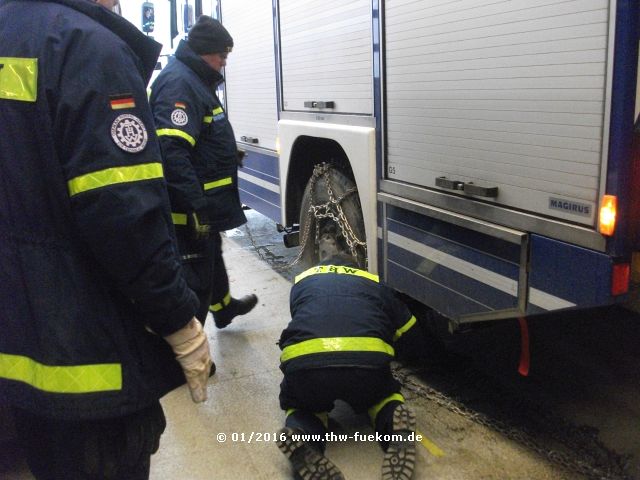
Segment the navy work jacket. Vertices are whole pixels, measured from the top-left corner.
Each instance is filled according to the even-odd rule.
[[[175,57],[158,76],[151,88],[150,101],[162,150],[174,222],[177,225],[185,225],[187,215],[194,211],[202,214],[199,220],[210,225],[214,230],[222,231],[238,227],[246,222],[239,196],[238,179],[237,147],[232,127],[215,89],[223,80],[222,75],[211,67],[182,40],[177,48]]]
[[[396,295],[394,291],[379,281],[378,276],[350,265],[332,265],[330,261],[307,270],[296,277],[290,296],[291,321],[282,333],[279,343],[281,350],[281,369],[286,373],[301,369],[343,366],[370,367],[383,367],[388,365],[395,355],[394,343],[414,325],[416,320],[407,307]]]
[[[0,0],[0,257],[0,401],[50,418],[93,419],[118,416],[144,408],[185,380],[170,348],[161,337],[182,328],[193,316],[199,302],[184,281],[176,247],[160,153],[146,96],[146,86],[161,47],[119,16],[88,0]]]

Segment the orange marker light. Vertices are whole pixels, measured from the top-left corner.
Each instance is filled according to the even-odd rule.
[[[617,207],[617,197],[613,195],[604,195],[601,208],[600,207],[599,224],[599,232],[604,235],[608,236],[612,236],[615,230]]]

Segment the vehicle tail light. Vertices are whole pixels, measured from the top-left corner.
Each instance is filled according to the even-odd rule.
[[[617,207],[617,197],[613,195],[604,195],[601,208],[600,207],[599,224],[599,232],[603,235],[612,236],[615,230]]]

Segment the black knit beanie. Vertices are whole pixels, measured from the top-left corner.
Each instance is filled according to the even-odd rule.
[[[201,55],[216,53],[231,52],[233,45],[233,40],[230,34],[220,22],[206,15],[201,15],[196,22],[188,32],[188,43],[191,48],[196,54]]]

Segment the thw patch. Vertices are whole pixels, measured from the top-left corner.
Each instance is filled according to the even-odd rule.
[[[114,142],[118,147],[125,151],[132,153],[140,152],[146,147],[148,140],[148,133],[143,121],[134,115],[128,114],[121,114],[113,122],[111,128],[111,135]]]

